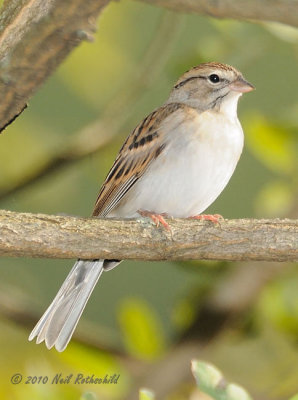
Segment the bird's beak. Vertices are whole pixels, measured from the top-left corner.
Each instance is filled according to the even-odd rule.
[[[245,78],[239,77],[233,82],[229,85],[230,89],[237,92],[244,93],[249,92],[255,89],[255,87],[244,79]]]

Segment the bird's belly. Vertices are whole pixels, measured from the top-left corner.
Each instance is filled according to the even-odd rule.
[[[138,210],[146,210],[158,213],[166,213],[174,217],[184,218],[202,213],[220,194],[228,182],[234,171],[242,150],[243,141],[241,129],[241,135],[222,136],[220,141],[214,140],[195,139],[190,141],[175,141],[151,164],[146,172],[136,183],[122,200],[110,216],[129,217],[136,217]]]

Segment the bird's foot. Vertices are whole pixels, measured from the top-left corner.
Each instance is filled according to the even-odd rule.
[[[218,214],[201,214],[199,215],[189,217],[189,219],[193,219],[204,220],[210,221],[214,223],[219,223],[219,220],[224,218],[222,216]]]
[[[151,218],[154,223],[155,223],[157,227],[161,224],[165,227],[164,228],[170,232],[171,232],[171,229],[169,225],[164,219],[164,217],[169,217],[168,214],[164,213],[158,214],[150,211],[144,210],[138,210],[138,213],[142,216]]]

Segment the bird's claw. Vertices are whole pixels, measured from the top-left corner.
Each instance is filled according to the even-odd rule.
[[[219,214],[202,214],[198,215],[189,217],[189,219],[193,219],[204,220],[210,221],[214,223],[219,223],[219,220],[224,218]]]
[[[151,218],[157,227],[161,224],[162,224],[167,231],[171,232],[171,229],[169,224],[165,221],[164,217],[168,217],[169,216],[165,213],[158,214],[150,211],[142,210],[138,210],[138,213],[142,216]]]

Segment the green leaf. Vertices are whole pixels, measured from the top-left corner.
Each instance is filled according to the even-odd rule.
[[[98,400],[98,398],[96,394],[92,392],[85,392],[85,394],[84,392],[80,398],[80,400]]]
[[[201,391],[209,395],[216,400],[252,400],[249,394],[240,386],[233,383],[228,383],[224,378],[220,370],[219,370],[214,366],[208,363],[201,361],[193,360],[191,366],[192,372],[196,380],[197,385]]]
[[[93,348],[87,347],[75,342],[71,342],[66,352],[56,353],[55,356],[59,360],[65,365],[66,374],[73,373],[73,381],[80,374],[86,376],[90,376],[94,375],[94,377],[104,379],[111,379],[114,375],[119,378],[108,384],[98,384],[96,389],[106,396],[114,395],[118,396],[122,394],[128,384],[129,377],[127,372],[114,356],[104,351],[100,351]],[[83,398],[79,400],[96,400],[90,396],[95,394],[86,391]],[[86,382],[80,386],[87,390],[88,390],[88,384]]]
[[[298,400],[298,394],[295,395],[288,400]]]
[[[181,301],[176,304],[173,310],[172,316],[172,320],[176,327],[178,329],[182,331],[188,328],[194,320],[195,316],[195,312],[194,307],[190,300],[191,299],[182,299]]]
[[[295,200],[295,196],[293,191],[291,190],[291,186],[282,181],[273,181],[275,182],[270,182],[261,189],[256,198],[255,203],[257,214],[263,217],[274,217],[278,216],[280,217],[287,216],[293,206]]]
[[[250,400],[252,399],[245,389],[238,385],[231,383],[227,385],[226,394],[226,399],[229,400]]]
[[[298,334],[298,292],[297,294],[298,277],[294,275],[290,275],[272,283],[265,288],[260,298],[259,304],[260,316],[261,318],[271,322],[279,331],[284,332],[296,338]]]
[[[274,22],[267,22],[269,23],[264,23],[264,28],[265,26],[268,30],[270,32],[280,39],[291,43],[297,43],[298,41],[298,30],[294,27],[280,23]]]
[[[245,125],[246,138],[247,144],[257,158],[270,169],[276,172],[287,174],[294,172],[297,158],[294,144],[293,143],[292,133],[284,128],[277,125],[272,125],[263,116],[254,115]]]
[[[139,400],[153,400],[155,399],[155,395],[154,394],[151,390],[144,388],[143,388],[139,390]]]
[[[165,345],[165,341],[162,327],[159,318],[151,307],[145,301],[135,298],[129,298],[124,300],[119,308],[119,312],[118,316],[123,333],[125,344],[129,351],[135,356],[150,360],[160,357],[164,351]]]

